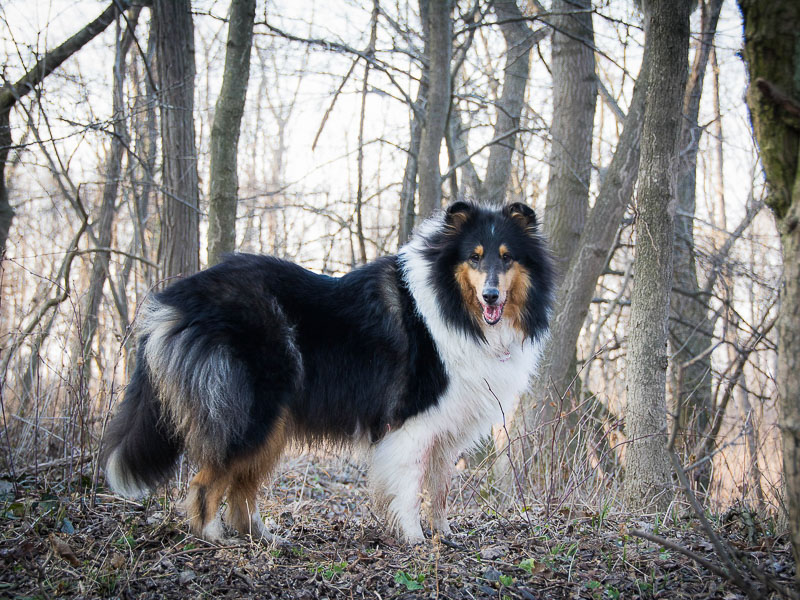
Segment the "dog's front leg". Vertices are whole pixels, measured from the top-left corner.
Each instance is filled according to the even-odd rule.
[[[451,534],[451,529],[447,517],[447,507],[448,495],[453,472],[453,466],[457,453],[453,448],[441,441],[436,441],[431,451],[425,475],[425,489],[429,496],[428,517],[431,529],[445,535]]]
[[[424,537],[420,522],[420,512],[423,483],[433,443],[424,428],[405,426],[388,434],[373,446],[371,456],[370,479],[376,506],[389,520],[390,527],[399,533],[406,542],[412,544],[423,543]]]

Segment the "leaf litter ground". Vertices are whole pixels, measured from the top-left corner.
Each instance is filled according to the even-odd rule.
[[[308,457],[290,460],[261,503],[274,531],[291,541],[288,547],[269,547],[241,539],[217,546],[191,536],[176,508],[177,489],[142,503],[123,501],[98,487],[93,504],[91,486],[56,484],[58,473],[39,473],[36,482],[26,476],[0,481],[0,598],[275,598],[298,599],[333,598],[474,598],[523,599],[708,598],[733,599],[743,597],[737,589],[680,554],[628,534],[629,529],[648,529],[718,564],[713,548],[691,518],[659,523],[658,519],[573,508],[548,512],[539,506],[495,512],[474,486],[477,479],[462,471],[450,507],[454,535],[411,548],[401,544],[380,525],[369,505],[363,468],[343,461]],[[789,586],[795,570],[786,537],[775,535],[733,511],[718,521],[722,537],[773,580]]]

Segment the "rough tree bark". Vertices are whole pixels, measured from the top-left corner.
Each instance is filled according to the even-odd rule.
[[[550,130],[550,169],[543,223],[559,274],[563,275],[575,251],[583,229],[588,208],[591,173],[592,134],[598,89],[595,67],[593,26],[590,0],[555,0],[550,11],[555,14],[547,22],[553,27],[552,44],[553,115]],[[570,357],[562,378],[573,381],[576,371],[575,360],[576,346],[570,348]],[[552,418],[558,409],[558,404],[550,403],[545,406],[545,418]],[[571,391],[580,389],[576,384]]]
[[[210,186],[208,224],[208,265],[219,263],[223,254],[233,252],[235,248],[236,214],[238,191],[237,167],[238,161],[238,142],[249,78],[256,0],[232,0],[228,29],[225,61],[221,91],[216,103],[210,139]]]
[[[400,207],[398,237],[399,246],[403,245],[409,239],[414,227],[415,207],[415,199],[417,187],[418,158],[420,147],[422,128],[422,120],[419,115],[423,109],[424,98],[427,94],[427,80],[424,76],[420,83],[416,99],[415,99],[410,122],[410,140],[408,153],[402,181],[400,197]]]
[[[588,205],[591,168],[592,135],[598,87],[595,72],[593,25],[590,0],[554,0],[551,10],[554,14],[549,21],[553,25],[551,67],[553,86],[553,115],[550,130],[551,144],[548,188],[543,222],[558,270],[563,272],[577,246],[584,224]]]
[[[497,115],[494,127],[494,139],[499,141],[490,147],[486,174],[481,189],[480,200],[501,206],[504,202],[512,167],[512,156],[514,151],[521,118],[529,72],[530,52],[538,38],[527,24],[515,0],[497,0],[493,6],[506,46],[506,54],[501,95],[497,103]]]
[[[158,250],[158,262],[164,279],[189,275],[199,270],[199,200],[197,158],[193,117],[195,65],[192,16],[190,0],[153,0],[152,26],[156,37],[156,71],[158,76],[163,170],[163,200],[161,210],[161,228]]]
[[[427,93],[425,105],[425,118],[421,133],[419,152],[417,163],[419,182],[419,218],[424,219],[441,206],[442,193],[439,160],[441,145],[444,136],[450,104],[451,88],[450,66],[452,51],[452,35],[451,0],[420,0],[420,11],[423,20],[425,56],[429,64],[427,71],[423,71]]]
[[[776,216],[782,243],[784,272],[778,323],[778,350],[777,387],[782,439],[784,478],[791,540],[796,563],[800,564],[800,33],[800,4],[793,0],[762,2],[755,0],[738,0],[744,19],[745,35],[744,54],[751,80],[747,93],[747,102],[769,190],[768,204]],[[795,584],[800,591],[800,570]]]
[[[627,503],[638,508],[654,507],[662,511],[669,504],[670,464],[666,451],[666,415],[667,326],[672,272],[672,249],[674,241],[674,220],[676,197],[677,143],[681,128],[682,100],[686,83],[689,34],[689,0],[652,0],[645,4],[645,37],[652,42],[653,62],[647,84],[647,104],[644,114],[641,148],[639,186],[636,199],[636,242],[634,264],[634,283],[631,299],[627,378],[627,400],[625,429],[628,440],[623,496]]]
[[[551,334],[544,348],[541,362],[527,394],[523,396],[511,423],[510,433],[513,461],[519,465],[526,465],[536,448],[536,442],[528,435],[535,430],[536,413],[543,404],[547,405],[546,413],[552,415],[559,409],[561,395],[571,382],[570,371],[574,372],[575,350],[578,338],[597,285],[612,247],[624,213],[631,199],[639,168],[641,130],[646,94],[646,84],[652,60],[652,43],[646,43],[643,58],[622,132],[593,208],[590,213],[568,268],[559,287],[551,323]],[[511,466],[506,454],[501,452],[496,463],[495,476],[499,487],[508,491],[512,489]],[[497,438],[498,448],[502,449],[506,442],[502,435]]]
[[[121,11],[126,10],[132,4],[127,0],[117,0],[110,4],[100,16],[56,48],[48,52],[26,73],[15,84],[0,87],[0,255],[4,254],[7,240],[14,216],[14,211],[10,203],[5,175],[5,170],[9,152],[12,146],[10,122],[10,113],[17,101],[29,93],[65,61],[105,29]]]
[[[681,435],[677,438],[679,445],[695,446],[697,434],[703,432],[709,423],[712,399],[711,356],[707,349],[713,344],[712,333],[714,326],[709,320],[708,296],[700,293],[698,281],[694,236],[697,155],[703,128],[697,123],[703,84],[723,0],[706,0],[700,3],[701,13],[700,33],[695,42],[696,50],[683,101],[684,118],[679,144],[681,160],[677,180],[677,211],[675,219],[675,239],[673,267],[673,288],[676,292],[672,297],[670,309],[672,318],[669,331],[672,356],[670,367],[670,413],[677,416],[673,426],[678,427]],[[697,475],[701,488],[708,489],[710,470],[704,469]]]

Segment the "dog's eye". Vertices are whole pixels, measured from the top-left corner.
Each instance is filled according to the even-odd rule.
[[[505,264],[509,264],[514,261],[514,257],[509,253],[505,253],[501,256],[502,260]]]
[[[469,258],[469,262],[475,265],[479,263],[481,256],[476,253],[472,253]]]

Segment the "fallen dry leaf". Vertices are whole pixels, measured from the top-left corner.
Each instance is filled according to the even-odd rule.
[[[55,534],[51,533],[49,536],[49,540],[54,553],[68,562],[74,567],[78,567],[82,564],[71,548],[67,543],[59,539]]]
[[[487,560],[494,560],[500,558],[505,555],[508,551],[508,546],[504,545],[491,545],[481,550],[480,553],[481,558]]]
[[[123,567],[125,563],[125,559],[123,555],[119,553],[115,552],[110,559],[109,563],[111,567],[115,569],[119,569]]]

